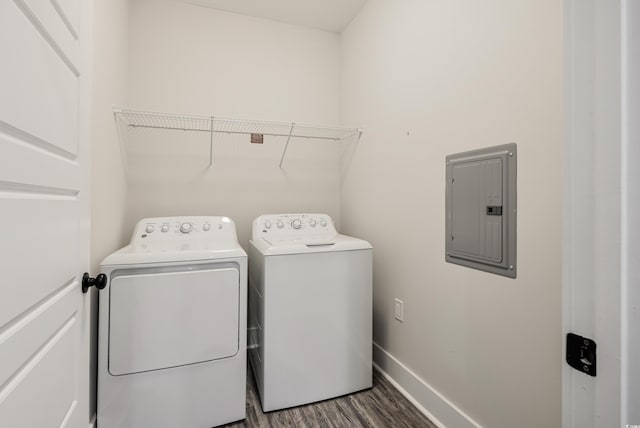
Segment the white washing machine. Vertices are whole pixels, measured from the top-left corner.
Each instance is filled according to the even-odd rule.
[[[366,241],[338,234],[329,216],[324,214],[287,214],[283,215],[263,215],[254,220],[249,252],[249,331],[251,348],[249,358],[256,380],[263,410],[270,411],[315,402],[372,387],[372,246]]]
[[[207,428],[245,418],[246,396],[246,352],[247,256],[237,241],[234,222],[226,217],[170,217],[144,219],[137,224],[130,244],[102,261],[102,270],[108,277],[107,285],[99,294],[98,395],[97,423],[100,428],[174,427],[189,428]]]

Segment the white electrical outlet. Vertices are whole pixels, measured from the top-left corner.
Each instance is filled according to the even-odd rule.
[[[395,308],[394,313],[395,319],[401,322],[403,322],[403,301],[396,298],[395,299]]]

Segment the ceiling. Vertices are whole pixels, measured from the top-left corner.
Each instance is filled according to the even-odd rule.
[[[189,3],[236,13],[279,21],[339,33],[349,24],[363,6],[367,0],[182,0]]]

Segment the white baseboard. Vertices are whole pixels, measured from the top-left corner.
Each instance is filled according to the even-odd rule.
[[[413,404],[435,424],[441,428],[482,428],[480,425],[423,380],[396,358],[374,342],[373,351],[374,367],[387,379]]]

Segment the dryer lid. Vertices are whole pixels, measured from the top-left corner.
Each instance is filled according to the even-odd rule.
[[[135,228],[130,244],[109,256],[101,262],[103,266],[190,261],[196,261],[216,259],[246,257],[246,254],[237,241],[235,223],[229,217],[213,216],[181,216],[177,217],[166,217],[146,218],[139,221]]]
[[[119,250],[102,260],[101,266],[128,265],[150,263],[157,263],[222,259],[246,257],[246,254],[239,244],[222,241],[193,240],[195,241],[174,240],[151,243],[135,242]]]

